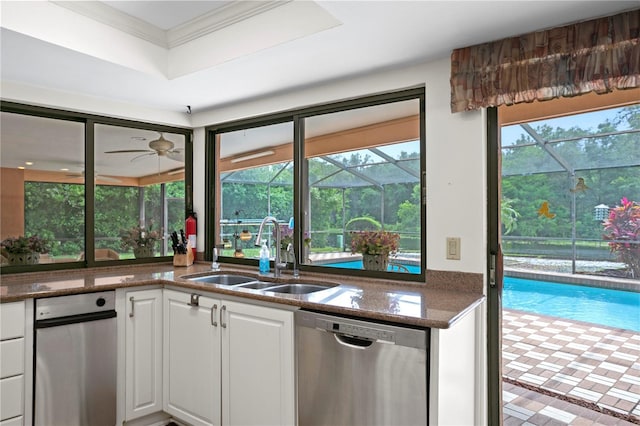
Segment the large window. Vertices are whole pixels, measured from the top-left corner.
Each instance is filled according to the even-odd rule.
[[[277,218],[283,242],[276,248],[272,221],[268,222],[261,239],[267,242],[273,259],[277,249],[283,259],[300,264],[302,269],[311,268],[343,273],[345,268],[356,274],[371,275],[394,273],[409,279],[423,278],[425,262],[424,243],[423,167],[424,163],[423,109],[421,105],[424,90],[413,90],[396,94],[373,97],[251,120],[214,126],[209,129],[208,152],[216,171],[208,184],[213,219],[208,226],[216,229],[215,237],[207,241],[208,248],[220,247],[224,261],[254,263],[259,255],[255,237],[260,223],[267,215]]]
[[[192,197],[185,176],[190,176],[190,130],[92,116],[24,105],[3,103],[1,117],[2,141],[0,158],[2,175],[0,194],[2,205],[2,273],[89,266],[117,262],[137,258],[156,258],[172,254],[167,244],[167,233],[184,228],[185,213],[193,207],[185,205]],[[43,239],[45,247],[33,245],[33,241]]]
[[[185,135],[160,132],[127,127],[98,124],[95,128],[96,147],[95,152],[96,175],[95,198],[95,240],[96,260],[101,261],[117,259],[154,257],[172,254],[168,249],[167,237],[170,233],[184,228],[184,203]]]
[[[420,139],[419,100],[410,100],[313,116],[305,119],[305,151],[308,163],[309,219],[305,227],[308,244],[303,244],[305,263],[337,268],[364,269],[363,253],[356,249],[356,238],[384,238],[386,232],[397,236],[386,266],[386,270],[417,274],[421,272]]]
[[[2,262],[5,266],[12,264],[40,264],[76,262],[85,249],[84,234],[85,230],[84,143],[85,125],[81,122],[1,112],[1,154],[2,178],[0,195],[2,204],[1,240],[24,237],[33,239],[40,238],[46,240],[45,248],[29,253],[16,247],[3,249]]]
[[[553,272],[589,274],[636,278],[640,275],[640,242],[637,235],[638,223],[629,213],[623,213],[625,203],[637,206],[640,201],[640,106],[634,105],[502,127],[502,203],[503,245],[505,256],[505,266],[520,269]],[[612,228],[605,224],[606,219],[613,219]]]
[[[218,135],[219,147],[218,178],[220,194],[216,208],[219,219],[217,241],[222,243],[221,255],[237,258],[259,258],[259,251],[255,239],[262,219],[268,216],[276,217],[283,224],[289,222],[289,218],[293,216],[293,160],[292,156],[293,124],[289,121],[281,123],[266,125],[234,131],[222,132]],[[269,246],[273,247],[273,229],[268,228],[268,232],[263,232],[263,236]]]

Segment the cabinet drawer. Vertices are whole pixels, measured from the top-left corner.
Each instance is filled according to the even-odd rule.
[[[20,337],[24,337],[25,331],[25,302],[14,302],[12,303],[4,303],[0,304],[0,340],[10,339]]]
[[[1,421],[0,422],[0,426],[23,426],[24,417],[22,416],[18,416],[20,417],[15,417],[7,420]]]
[[[23,390],[24,386],[23,383],[24,377],[21,375],[0,380],[0,420],[4,420],[19,416],[23,414]]]
[[[0,378],[4,378],[17,375],[24,373],[24,338],[19,338],[15,339],[0,341]]]

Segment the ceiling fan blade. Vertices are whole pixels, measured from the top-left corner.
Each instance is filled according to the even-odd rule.
[[[134,162],[140,161],[143,157],[144,157],[152,155],[156,155],[156,152],[142,151],[146,153],[136,156],[129,161]]]
[[[175,151],[171,151],[167,152],[167,157],[173,160],[180,162],[184,162],[185,160],[184,153],[174,150]]]
[[[173,169],[167,172],[168,175],[173,175],[185,172],[185,168],[184,167],[180,167],[180,168]]]
[[[122,153],[132,153],[147,152],[154,153],[153,151],[145,150],[117,150],[113,151],[110,151],[104,152],[105,154]]]

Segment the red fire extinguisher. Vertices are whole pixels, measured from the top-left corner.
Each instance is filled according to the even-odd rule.
[[[197,239],[197,220],[195,212],[190,212],[187,217],[185,223],[186,236],[192,248],[194,259],[198,258],[197,257],[197,249],[196,245]]]

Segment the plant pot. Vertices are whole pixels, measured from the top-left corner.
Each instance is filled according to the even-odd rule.
[[[295,262],[294,255],[290,252],[286,250],[282,249],[280,251],[281,262],[289,263],[293,263]]]
[[[143,258],[154,257],[154,248],[149,246],[141,246],[134,248],[134,250],[133,250],[135,258]]]
[[[31,265],[38,264],[40,259],[40,253],[35,253],[34,252],[30,253],[14,254],[9,253],[7,258],[10,265]]]
[[[388,254],[370,255],[372,254],[363,254],[362,257],[363,265],[363,269],[373,271],[387,271],[389,257]]]

